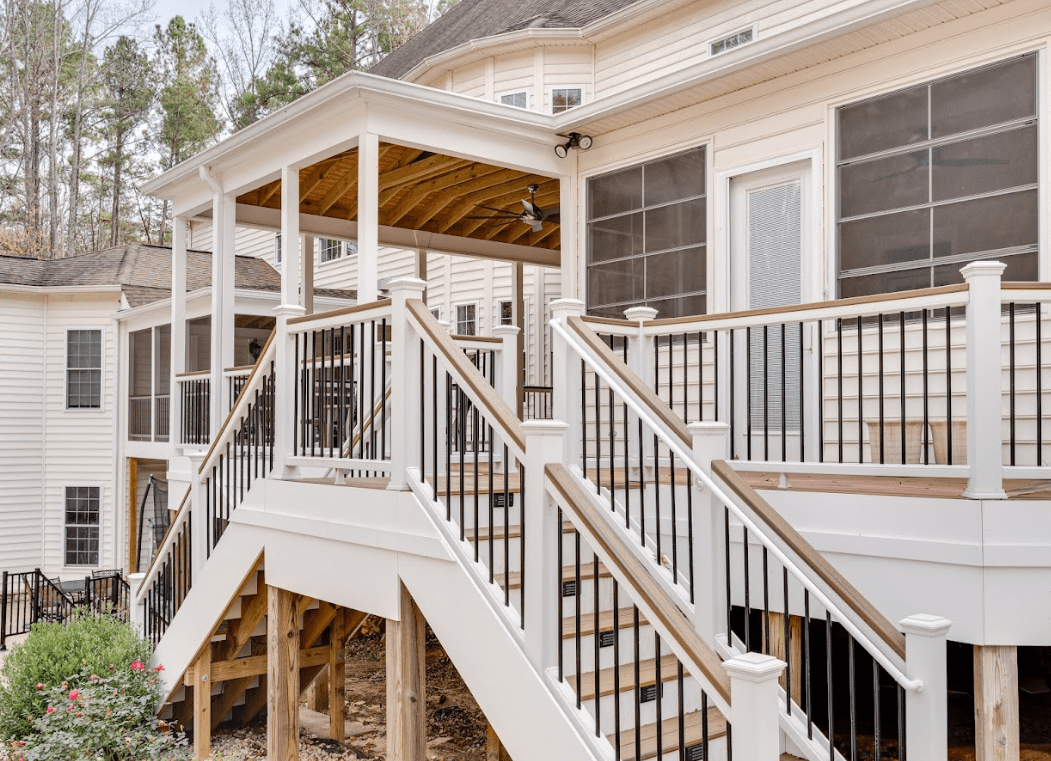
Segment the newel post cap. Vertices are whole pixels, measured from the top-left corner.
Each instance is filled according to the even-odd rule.
[[[625,318],[630,321],[642,323],[648,321],[656,319],[658,314],[658,310],[650,307],[640,306],[628,308],[624,312]]]
[[[274,314],[279,317],[285,317],[292,318],[302,316],[306,314],[306,308],[300,305],[282,304],[273,309]]]
[[[551,301],[549,305],[552,319],[561,319],[576,316],[580,316],[585,313],[586,305],[580,299],[562,298]]]
[[[952,626],[952,622],[944,617],[926,614],[914,614],[898,622],[906,634],[910,635],[933,638],[946,635]]]
[[[775,657],[755,652],[749,652],[725,661],[723,665],[731,679],[736,679],[754,683],[766,682],[779,678],[786,666],[785,662]]]
[[[1000,277],[1006,268],[1006,264],[998,261],[977,261],[969,264],[961,269],[961,273],[967,282],[976,277]]]
[[[494,336],[500,338],[517,336],[521,330],[517,326],[511,325],[500,325],[492,328],[492,332]]]
[[[421,294],[427,289],[427,282],[421,279],[413,277],[399,277],[387,283],[387,289],[392,295],[403,292],[407,293],[407,298],[411,298],[413,294]]]

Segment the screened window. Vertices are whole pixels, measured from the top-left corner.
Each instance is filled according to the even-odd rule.
[[[582,104],[582,89],[577,87],[571,88],[555,88],[551,90],[552,113],[557,114],[568,110]]]
[[[329,262],[340,258],[342,254],[342,241],[336,239],[322,238],[320,241],[320,251],[319,255],[321,263]]]
[[[706,204],[705,151],[702,147],[588,180],[588,307],[591,314],[622,318],[626,308],[643,305],[657,308],[660,317],[675,317],[706,313]]]
[[[282,235],[278,232],[275,236],[274,247],[274,252],[275,264],[281,264],[282,260]]]
[[[518,108],[524,109],[528,109],[528,93],[525,91],[517,91],[519,92],[507,93],[500,95],[500,103]]]
[[[97,566],[99,561],[100,488],[96,486],[74,486],[65,488],[65,520],[64,565],[69,566]]]
[[[100,409],[102,392],[102,330],[69,330],[67,334],[67,378],[66,405],[68,409]]]
[[[841,108],[838,112],[838,211],[839,295],[843,298],[963,282],[959,270],[969,261],[994,258],[1007,263],[1004,279],[1033,280],[1037,279],[1038,207],[1037,56],[1028,55]]]
[[[456,306],[456,314],[455,333],[458,335],[468,335],[472,336],[477,334],[476,313],[476,304],[463,304]]]
[[[511,301],[501,301],[499,304],[499,325],[513,325],[513,309]]]

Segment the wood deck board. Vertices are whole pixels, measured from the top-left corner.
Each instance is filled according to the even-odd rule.
[[[688,747],[702,741],[703,737],[702,711],[696,711],[685,715],[683,724],[685,745]],[[662,750],[665,754],[679,749],[679,718],[675,717],[663,721],[661,726],[662,742]],[[655,723],[645,725],[641,728],[640,735],[641,754],[638,761],[657,757],[657,747],[656,742],[657,728]],[[726,720],[716,708],[709,708],[708,713],[709,741],[725,736],[726,732]],[[635,729],[628,729],[621,732],[621,761],[636,761],[635,748]],[[616,743],[616,737],[609,736],[610,743]]]
[[[639,665],[639,687],[645,687],[656,683],[656,658],[642,659]],[[678,660],[674,654],[668,654],[661,657],[661,683],[674,681],[677,677],[677,668]],[[635,689],[634,662],[622,664],[619,668],[620,691],[623,692]],[[614,667],[600,669],[599,676],[600,695],[604,697],[613,694],[615,688]],[[595,698],[595,688],[593,671],[581,675],[582,688],[579,696],[586,701]],[[576,690],[576,676],[568,676],[567,681],[572,689]]]
[[[600,612],[598,628],[600,632],[612,631],[614,623],[614,610],[605,610]],[[593,634],[595,630],[593,613],[581,614],[581,636],[588,636]],[[633,625],[633,608],[623,608],[619,610],[618,623],[620,629],[628,628]],[[572,639],[575,635],[575,617],[570,616],[563,619],[563,625],[562,630],[564,639]],[[640,627],[646,623],[645,617],[640,614]]]
[[[594,576],[593,563],[589,560],[581,563],[580,580],[583,581],[591,580]],[[511,589],[518,589],[521,585],[521,571],[514,571],[510,573],[509,582]],[[562,577],[563,581],[570,581],[575,580],[575,565],[564,566],[562,573]],[[599,569],[599,579],[610,578],[611,574],[607,568],[600,564]],[[503,587],[505,579],[505,574],[494,574],[494,580],[499,586]]]

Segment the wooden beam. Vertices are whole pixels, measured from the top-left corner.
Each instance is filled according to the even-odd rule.
[[[401,761],[425,761],[426,757],[425,624],[422,614],[405,587],[401,584],[401,620],[386,619],[387,718],[387,757]]]
[[[398,203],[393,209],[386,213],[381,215],[381,223],[388,226],[396,224],[429,194],[438,191],[453,196],[445,202],[450,203],[458,194],[460,190],[457,186],[472,180],[489,177],[495,174],[507,171],[486,164],[474,163],[454,171],[439,176],[426,182],[416,184]]]
[[[308,201],[301,202],[301,208],[309,213],[323,215],[339,200],[354,189],[357,183],[356,161],[337,182],[333,187],[329,189],[316,205]]]
[[[345,690],[346,670],[345,647],[345,631],[346,611],[341,608],[333,620],[330,629],[328,660],[328,684],[327,695],[329,722],[329,738],[342,744],[345,739]]]
[[[271,761],[298,761],[299,713],[298,709],[299,689],[299,601],[293,593],[270,586],[268,592],[267,638],[268,642],[267,669],[268,690],[267,697],[267,758]]]
[[[357,154],[353,150],[321,161],[314,165],[306,175],[301,171],[300,184],[300,205],[304,202],[317,187],[323,182],[342,164],[350,160]]]
[[[308,611],[304,618],[302,637],[304,647],[308,648],[316,646],[323,633],[329,626],[336,616],[340,609],[325,601],[321,601],[318,608],[312,611]]]
[[[202,760],[210,758],[211,738],[211,643],[207,642],[202,649],[194,665],[195,676],[193,681],[194,705],[194,754],[197,759]]]
[[[139,518],[138,513],[137,487],[138,479],[138,458],[128,458],[128,494],[129,516],[128,557],[127,567],[130,573],[138,570],[138,556],[139,552],[137,527]]]
[[[507,181],[520,179],[523,175],[516,170],[504,169],[455,186],[449,194],[443,194],[432,201],[429,205],[418,210],[409,223],[409,227],[420,228],[428,221],[434,218],[444,209],[451,204],[459,202],[466,196],[501,183]]]
[[[976,761],[1020,761],[1020,733],[1018,687],[1017,648],[1013,646],[974,645],[975,736]]]
[[[220,683],[243,678],[261,676],[268,673],[267,660],[266,654],[234,659],[212,662],[210,669],[210,681],[214,683]],[[300,669],[304,668],[327,664],[329,656],[329,649],[327,645],[305,649],[301,649],[298,654]],[[195,666],[187,670],[187,683],[195,683],[197,671]]]
[[[528,197],[527,185],[544,179],[531,175],[523,175],[465,196],[452,207],[439,224],[439,232],[446,232],[465,217],[477,210],[479,214],[496,213],[477,208],[480,203],[498,208],[503,208],[511,203],[518,203],[519,199]],[[516,212],[522,208],[519,203]],[[479,221],[484,224],[485,220]]]
[[[231,712],[239,699],[244,696],[247,702],[249,688],[255,677],[248,676],[242,678],[230,680],[223,683],[223,692],[213,700],[212,717],[212,725],[213,731],[227,714]],[[266,656],[266,638],[262,637],[252,638],[250,646],[250,653],[254,656]],[[266,688],[265,674],[260,677],[259,682],[262,686],[261,693],[265,704]]]

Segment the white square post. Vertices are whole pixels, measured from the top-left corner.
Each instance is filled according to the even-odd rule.
[[[285,459],[293,454],[293,433],[295,425],[295,386],[299,371],[295,364],[294,338],[288,333],[288,321],[305,313],[301,298],[301,250],[299,196],[299,168],[285,165],[282,169],[281,242],[282,246],[281,303],[274,311],[277,318],[275,341],[275,388],[274,450],[275,472],[286,472]]]
[[[922,691],[907,691],[906,698],[907,754],[909,758],[923,759],[927,761],[944,761],[947,757],[947,635],[952,623],[944,618],[919,613],[898,622],[906,634],[906,657],[909,678],[922,680]]]
[[[173,240],[171,264],[172,288],[171,311],[170,361],[169,408],[170,412],[169,435],[172,457],[176,455],[178,446],[182,443],[182,398],[181,387],[178,381],[179,376],[186,371],[187,326],[186,322],[187,242],[187,222],[185,217],[178,216],[173,219]]]
[[[726,630],[725,569],[725,541],[726,508],[709,492],[707,496],[698,493],[696,501],[698,508],[693,546],[694,578],[695,628],[709,646],[715,647],[717,634]],[[692,438],[694,459],[708,476],[712,477],[712,462],[728,459],[730,440],[729,424],[717,422],[695,422],[687,425]],[[695,482],[695,488],[700,489],[700,484]]]
[[[587,465],[580,462],[582,434],[579,399],[576,395],[580,390],[581,376],[580,358],[576,354],[556,332],[552,331],[552,415],[554,420],[561,421],[569,425],[564,445],[564,463]],[[565,327],[570,317],[583,315],[585,310],[584,302],[576,299],[558,299],[550,303],[550,319]]]
[[[501,346],[499,359],[495,369],[496,390],[500,397],[513,411],[517,410],[519,397],[518,372],[519,328],[512,325],[502,325],[492,328],[493,335],[501,340]],[[524,409],[520,412],[524,417]]]
[[[391,474],[388,490],[407,490],[406,467],[423,466],[419,459],[419,425],[423,412],[420,403],[420,389],[425,386],[420,361],[420,339],[409,323],[406,305],[409,300],[422,300],[426,282],[415,278],[399,278],[389,284],[392,302],[391,335],[391,433],[390,450]]]
[[[191,531],[190,535],[192,564],[191,571],[193,579],[201,579],[203,568],[209,553],[207,545],[208,529],[207,511],[205,503],[205,491],[202,487],[200,476],[200,470],[206,456],[206,451],[196,451],[188,454],[190,462],[190,500],[189,504],[191,520]]]
[[[201,167],[200,174],[213,191],[212,212],[212,267],[210,381],[210,437],[217,436],[230,405],[230,392],[224,381],[224,370],[234,365],[234,329],[235,309],[234,305],[236,210],[236,196],[226,194],[205,168]]]
[[[786,663],[774,657],[753,652],[749,652],[726,661],[723,665],[731,679],[732,731],[731,742],[732,758],[750,761],[776,761],[780,756],[780,736],[778,698],[778,682]]]
[[[360,305],[378,300],[378,265],[379,243],[378,233],[379,219],[378,205],[379,199],[379,136],[370,132],[359,135],[358,156],[358,210],[357,220],[358,268],[357,301]]]
[[[562,528],[559,523],[557,505],[547,492],[544,468],[549,463],[564,462],[564,443],[569,427],[563,422],[543,420],[522,423],[526,438],[523,486],[523,514],[525,524],[529,526],[531,540],[526,544],[524,595],[526,653],[535,668],[541,672],[558,664],[558,643],[562,635],[561,621],[558,616],[558,592],[561,581],[561,569],[558,564],[558,543],[561,539]]]
[[[648,307],[633,307],[624,311],[626,320],[637,323],[637,334],[628,339],[628,365],[634,374],[638,376],[646,388],[654,389],[655,370],[654,365],[654,340],[645,334],[645,323],[656,318],[658,310]],[[639,463],[640,472],[645,472],[646,463],[654,459],[654,436],[643,435],[641,444],[643,461]],[[638,416],[630,412],[627,429],[629,441],[632,436],[638,435]],[[629,451],[639,451],[638,441],[633,446],[630,442],[624,442]]]
[[[973,499],[1007,499],[1003,487],[1001,385],[1002,366],[1001,349],[1001,276],[1006,266],[1000,262],[973,262],[961,270],[969,289],[969,298],[966,310],[967,457],[970,474],[964,496]]]
[[[146,637],[145,624],[145,603],[137,601],[137,596],[142,583],[145,579],[147,573],[131,573],[128,575],[129,595],[129,613],[133,629],[142,637]]]

